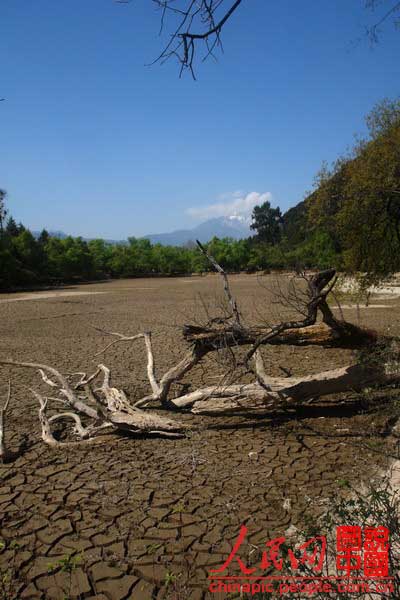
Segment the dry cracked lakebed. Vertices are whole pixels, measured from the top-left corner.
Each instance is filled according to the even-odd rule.
[[[342,494],[346,483],[357,486],[373,478],[386,463],[390,449],[387,435],[390,413],[375,406],[365,406],[355,397],[342,404],[337,398],[287,414],[270,414],[262,418],[182,416],[192,426],[186,439],[112,437],[106,444],[55,451],[41,443],[35,402],[27,388],[38,383],[37,374],[19,369],[0,368],[0,389],[3,393],[11,376],[14,390],[6,435],[13,459],[0,467],[0,562],[3,599],[33,599],[96,598],[100,600],[153,599],[197,600],[227,596],[208,593],[208,572],[225,561],[243,523],[249,530],[240,555],[250,564],[253,554],[269,539],[284,534],[292,525],[300,529],[328,507],[334,496]],[[178,327],[220,293],[220,282],[215,276],[199,278],[128,280],[79,286],[69,291],[94,293],[49,296],[39,301],[0,302],[0,356],[23,360],[33,360],[55,365],[64,372],[91,371],[99,359],[92,356],[104,346],[105,338],[89,325],[133,334],[150,328],[154,333],[154,349],[159,373],[172,364],[184,353]],[[279,365],[291,368],[294,375],[315,372],[345,364],[352,358],[347,352],[313,348],[297,349],[287,347],[268,350],[270,373],[281,374]],[[147,389],[144,348],[121,343],[100,359],[112,368],[113,380],[134,399]],[[232,276],[232,286],[245,313],[253,314],[255,303],[269,306],[267,289],[260,287],[256,276]],[[396,320],[392,314],[400,311],[397,299],[388,301],[391,311],[362,311],[363,323],[383,331]],[[194,373],[191,382],[195,384],[217,377],[221,366],[208,361]]]

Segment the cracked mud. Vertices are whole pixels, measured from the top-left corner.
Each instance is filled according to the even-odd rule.
[[[212,596],[206,590],[209,569],[223,564],[244,522],[249,531],[243,559],[251,563],[253,551],[292,526],[300,528],[328,507],[333,496],[343,493],[343,482],[358,485],[375,477],[387,460],[387,434],[390,414],[361,404],[357,398],[330,399],[288,414],[270,414],[263,417],[181,417],[193,427],[186,439],[112,437],[104,444],[60,451],[49,449],[41,441],[35,401],[27,388],[38,384],[37,374],[19,369],[0,369],[1,392],[11,376],[14,390],[6,435],[13,459],[0,467],[1,572],[11,577],[2,584],[7,598],[33,599],[96,598],[100,600],[150,599],[203,600]],[[178,360],[186,349],[180,340],[179,325],[192,320],[204,302],[211,302],[220,291],[218,277],[210,276],[204,278],[131,280],[76,286],[75,291],[98,292],[93,294],[46,297],[39,302],[4,302],[0,304],[1,356],[52,364],[63,372],[92,371],[98,360],[92,356],[104,346],[105,339],[89,325],[133,334],[148,329],[153,330],[156,365],[159,373]],[[351,362],[351,352],[331,349],[281,347],[267,350],[271,374],[282,375],[279,365],[292,368],[293,375],[309,374]],[[102,360],[112,369],[113,381],[134,399],[147,390],[144,348],[122,343],[112,348]],[[245,312],[252,314],[255,304],[269,306],[268,293],[253,276],[232,276],[232,286]],[[362,323],[386,331],[399,307],[397,299],[388,301],[389,311],[362,311]],[[192,384],[215,380],[222,367],[208,358],[191,377]]]

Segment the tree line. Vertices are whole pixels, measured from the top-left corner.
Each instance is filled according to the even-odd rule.
[[[52,236],[44,229],[37,237],[28,229],[10,217],[0,232],[0,288],[5,289],[111,278],[150,276],[168,276],[207,272],[212,268],[193,242],[182,247],[153,244],[148,240],[130,237],[126,243],[110,243],[102,239],[85,240],[80,237],[69,236],[63,239]],[[286,228],[279,223],[280,241],[276,244],[262,238],[262,234],[240,240],[214,238],[205,245],[210,253],[229,272],[292,268],[299,264],[309,267],[325,267],[332,263],[330,253],[323,248],[325,237],[317,234],[308,240],[308,245],[291,246],[284,234]],[[265,212],[272,210],[267,202],[260,209]]]
[[[347,154],[337,159],[331,167],[324,165],[316,177],[315,188],[304,200],[283,214],[279,207],[273,209],[268,201],[254,208],[251,227],[255,234],[243,240],[213,238],[206,246],[209,253],[228,271],[254,271],[270,269],[321,268],[335,267],[344,271],[362,273],[368,282],[383,278],[400,269],[400,100],[384,100],[367,115],[368,137],[359,140]],[[211,268],[194,243],[189,243],[184,247],[153,245],[146,239],[128,238],[127,243],[109,243],[101,239],[87,241],[79,237],[69,236],[63,239],[52,236],[45,230],[36,236],[6,212],[6,191],[0,189],[0,288],[5,289],[86,280],[153,275],[166,276],[205,272]]]

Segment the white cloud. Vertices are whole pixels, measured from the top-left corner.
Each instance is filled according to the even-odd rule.
[[[228,194],[224,194],[220,196],[220,201],[206,206],[189,208],[185,211],[191,217],[204,220],[224,216],[240,216],[249,217],[254,207],[267,201],[271,201],[272,196],[270,192],[258,193],[260,192],[251,192],[247,194],[240,192],[235,192]]]

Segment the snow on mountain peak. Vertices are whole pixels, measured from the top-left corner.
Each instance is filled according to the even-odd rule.
[[[242,224],[246,224],[250,223],[251,219],[250,216],[247,216],[243,214],[233,214],[228,216],[224,219],[235,222],[234,221],[238,222]]]

